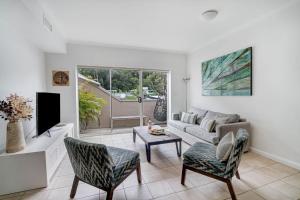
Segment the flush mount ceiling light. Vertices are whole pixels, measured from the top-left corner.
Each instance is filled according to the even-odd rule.
[[[206,21],[211,21],[212,20],[217,16],[218,12],[217,10],[208,10],[202,13],[202,18]]]

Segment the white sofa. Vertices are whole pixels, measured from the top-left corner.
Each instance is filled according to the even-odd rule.
[[[188,111],[191,113],[196,113],[197,117],[196,124],[190,124],[180,121],[181,113],[173,113],[171,120],[168,121],[168,129],[177,135],[181,137],[186,142],[191,145],[199,141],[213,144],[217,145],[223,136],[228,132],[233,131],[235,135],[238,129],[242,128],[247,130],[250,136],[251,134],[251,130],[250,123],[245,120],[247,119],[243,119],[237,114],[226,114],[198,108],[193,107]],[[199,127],[201,121],[204,117],[209,117],[207,118],[215,119],[217,123],[216,127],[213,132],[209,132]],[[249,141],[245,150],[248,151],[250,145]]]

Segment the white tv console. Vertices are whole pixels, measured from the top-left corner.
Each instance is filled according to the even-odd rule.
[[[74,133],[73,125],[71,123],[61,127],[54,127],[50,129],[51,137],[45,134],[33,139],[27,143],[27,145],[24,150],[16,153],[6,153],[0,154],[0,195],[23,191],[38,188],[47,187],[48,183],[66,154],[66,150],[64,144],[63,139],[68,136],[73,137]]]

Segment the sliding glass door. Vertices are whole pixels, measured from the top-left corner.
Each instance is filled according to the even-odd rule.
[[[80,67],[78,70],[79,105],[80,125],[81,133],[98,134],[106,134],[124,132],[129,132],[128,128],[141,125],[146,125],[150,119],[154,124],[165,125],[167,120],[168,82],[168,72],[153,70],[129,69],[124,68],[88,67]]]
[[[111,92],[112,96],[111,101],[111,108],[112,112],[111,123],[111,128],[114,129],[128,128],[140,125],[140,113],[141,115],[140,108],[141,99],[140,86],[140,76],[141,70],[123,69],[111,69],[111,88],[112,88]]]
[[[143,115],[148,117],[152,122],[153,124],[165,126],[167,122],[167,118],[168,96],[168,90],[167,92],[168,84],[167,82],[168,78],[168,73],[166,72],[160,71],[156,71],[144,70],[143,73],[142,87],[143,91],[143,105],[142,103],[143,109]]]
[[[110,70],[105,68],[87,67],[78,68],[78,83],[79,105],[79,114],[80,128],[80,132],[86,134],[97,134],[101,129],[101,133],[110,132],[111,122],[110,85]]]

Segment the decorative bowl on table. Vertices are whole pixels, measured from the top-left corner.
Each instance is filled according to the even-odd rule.
[[[150,134],[159,136],[160,135],[166,135],[165,130],[159,126],[157,125],[154,126],[153,125],[149,131]]]

